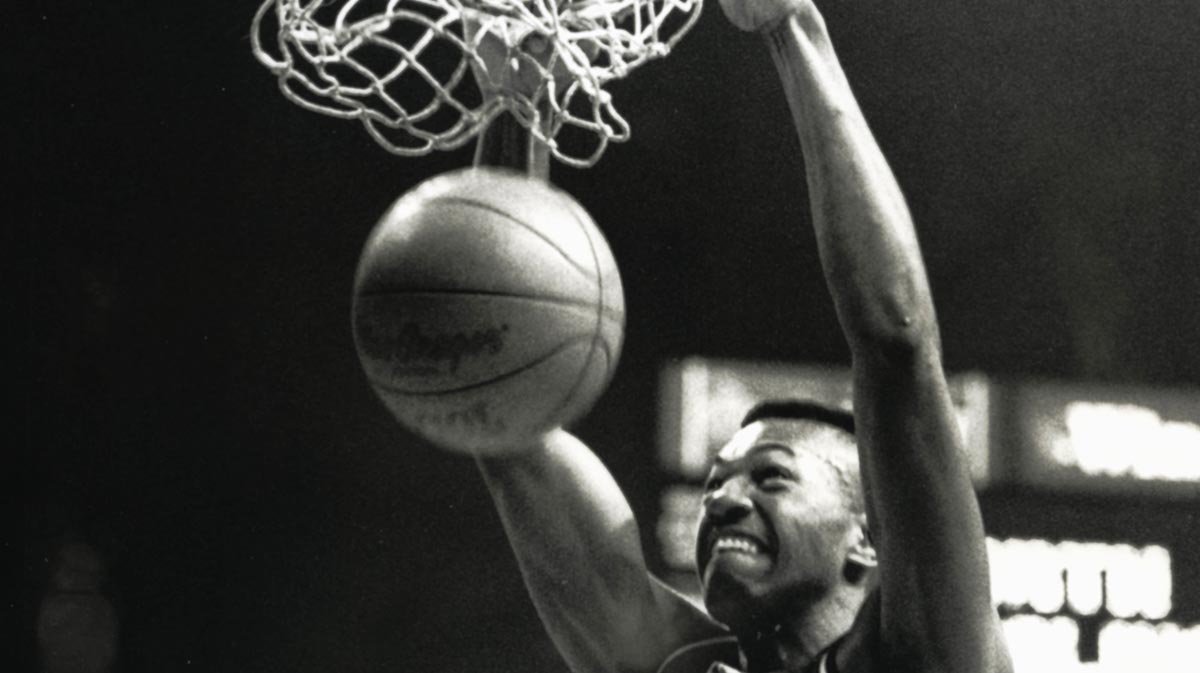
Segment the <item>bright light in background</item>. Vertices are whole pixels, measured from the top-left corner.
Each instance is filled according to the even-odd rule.
[[[1105,572],[1105,552],[1101,550],[1096,551],[1093,544],[1067,541],[1060,544],[1061,552],[1066,561],[1065,594],[1066,603],[1070,611],[1079,615],[1092,615],[1099,611],[1105,599],[1104,580],[1107,580],[1107,572],[1102,580],[1101,572]],[[1167,572],[1169,580],[1169,566]]]
[[[1181,421],[1165,421],[1155,410],[1135,405],[1075,401],[1067,404],[1064,412],[1065,434],[1043,426],[1043,432],[1055,433],[1053,437],[1042,438],[1045,445],[1050,446],[1053,458],[1059,465],[1077,468],[1089,475],[1128,476],[1146,480],[1200,481],[1200,425]]]
[[[1016,673],[1031,673],[1067,671],[1079,664],[1077,646],[1079,631],[1077,623],[1069,617],[1046,618],[1034,615],[1018,615],[1004,621],[1004,633],[1009,645]]]
[[[1172,591],[1169,554],[1165,548],[1154,546],[1138,549],[1122,545],[1120,552],[1114,556],[1113,563],[1108,569],[1108,609],[1114,616],[1128,618],[1140,615],[1149,619],[1160,619],[1166,617],[1172,609],[1171,595]]]
[[[1011,540],[1001,541],[989,537],[988,541],[993,599],[997,604],[1012,607],[1028,606],[1040,614],[1055,614],[1063,608],[1065,598],[1064,585],[1062,577],[1063,565],[1057,548],[1044,540]]]
[[[1076,624],[1069,616],[1048,618],[1034,615],[1018,615],[1004,621],[1004,631],[1013,659],[1015,673],[1133,673],[1139,671],[1158,673],[1194,673],[1200,653],[1200,626],[1186,628],[1173,624],[1152,625],[1142,622],[1110,621],[1101,628],[1099,643],[1099,662],[1079,662],[1075,647],[1080,633]]]
[[[1164,547],[1153,545],[1140,548],[1129,545],[1067,541],[1055,544],[1042,540],[1009,539],[1003,540],[988,538],[993,595],[997,604],[1012,608],[1028,607],[1040,614],[1051,615],[1064,610],[1083,616],[1097,614],[1107,593],[1107,609],[1114,616],[1122,618],[1140,617],[1155,620],[1165,618],[1171,611],[1172,579],[1170,554]]]
[[[849,411],[851,404],[851,378],[849,369],[777,363],[719,360],[691,357],[676,362],[664,369],[660,389],[661,400],[659,460],[662,467],[676,476],[698,480],[705,475],[717,450],[735,434],[745,413],[756,403],[766,399],[796,398],[812,400]],[[990,420],[990,382],[977,374],[955,374],[948,381],[969,469],[977,487],[986,484],[990,478],[989,428]]]
[[[1158,673],[1193,673],[1200,665],[1200,626],[1184,627],[1170,623],[1152,624],[1133,622],[1114,621],[1106,624],[1101,631],[1099,641],[1100,661],[1104,663],[1106,671],[1151,671]]]
[[[656,531],[663,560],[670,567],[677,570],[688,570],[694,567],[694,551],[699,520],[699,509],[703,490],[689,486],[672,486],[663,492],[660,499],[661,514],[658,520]]]

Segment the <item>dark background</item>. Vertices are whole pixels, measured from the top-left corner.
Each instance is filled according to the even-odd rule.
[[[10,424],[19,528],[20,589],[7,610],[20,639],[19,669],[33,665],[33,617],[58,541],[85,538],[110,561],[110,591],[122,615],[122,666],[139,671],[564,670],[537,621],[472,462],[433,451],[392,423],[359,372],[349,327],[351,277],[365,236],[389,202],[424,178],[470,162],[470,150],[403,160],[384,153],[357,124],[310,113],[286,101],[250,52],[248,34],[254,2],[76,2],[27,2],[11,9],[5,126],[15,280],[9,301],[17,343],[18,399]],[[1001,376],[1180,386],[1200,384],[1200,272],[1200,4],[1192,0],[1095,0],[908,3],[849,0],[827,7],[826,17],[861,103],[911,202],[939,306],[948,368]],[[587,172],[556,166],[554,179],[582,202],[605,231],[623,272],[629,310],[625,357],[608,393],[578,431],[607,461],[648,525],[662,477],[653,471],[656,375],[664,361],[686,354],[844,364],[847,356],[822,284],[810,233],[798,146],[765,48],[727,25],[712,1],[699,25],[671,56],[610,87],[635,136]],[[1112,502],[1105,526],[1139,525],[1121,512],[1166,512],[1177,540],[1195,529],[1196,504]],[[1003,528],[1022,515],[1001,495],[984,497],[990,526]],[[1069,523],[1073,506],[1055,500],[1051,514]]]

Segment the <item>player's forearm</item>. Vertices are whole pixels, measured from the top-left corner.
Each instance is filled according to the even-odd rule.
[[[899,348],[936,344],[937,336],[932,304],[917,240],[903,195],[862,114],[830,42],[823,20],[815,10],[790,17],[765,34],[782,82],[802,146],[816,233],[825,273],[846,336],[855,353],[893,351]]]
[[[596,557],[606,552],[641,559],[640,543],[633,514],[623,494],[601,461],[581,442],[566,432],[557,431],[535,446],[511,456],[490,457],[480,456],[478,463],[509,535],[520,555],[561,557],[572,554],[592,566]]]
[[[552,434],[543,444],[511,457],[479,458],[479,465],[497,508],[534,603],[556,644],[576,670],[609,670],[639,642],[639,634],[622,632],[627,627],[636,629],[655,605],[634,517],[622,492],[598,458],[584,444],[562,431]]]

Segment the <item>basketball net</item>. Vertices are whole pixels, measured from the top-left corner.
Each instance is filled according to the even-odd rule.
[[[497,116],[507,111],[560,161],[579,168],[596,164],[610,141],[627,141],[631,130],[604,87],[648,61],[666,56],[699,18],[702,0],[339,0],[266,0],[254,15],[251,37],[254,56],[275,74],[284,96],[306,109],[339,118],[359,120],[378,144],[396,155],[413,156],[459,148],[480,133]]]

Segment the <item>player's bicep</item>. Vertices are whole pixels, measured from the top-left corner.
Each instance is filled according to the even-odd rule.
[[[879,557],[882,600],[879,623],[885,644],[905,649],[905,656],[926,659],[928,664],[948,670],[1002,670],[996,616],[991,602],[984,530],[938,353],[918,350],[905,357],[855,362],[855,403],[863,476],[872,531]]]

